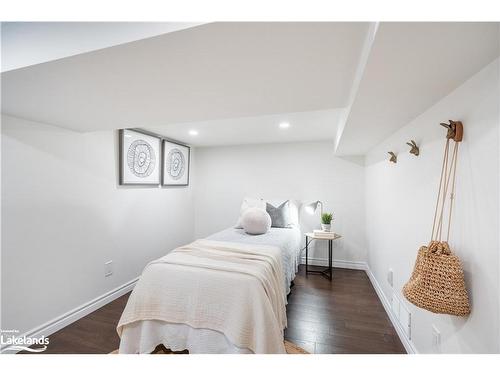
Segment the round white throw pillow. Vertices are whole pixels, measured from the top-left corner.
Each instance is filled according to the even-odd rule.
[[[242,226],[246,233],[251,234],[264,234],[270,229],[271,225],[271,218],[269,214],[264,210],[260,208],[249,208],[242,214]]]

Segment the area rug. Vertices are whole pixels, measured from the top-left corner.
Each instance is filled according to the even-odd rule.
[[[287,354],[311,354],[302,348],[286,340],[285,339],[284,343]],[[186,350],[179,352],[173,352],[166,348],[162,345],[158,345],[155,349],[151,354],[188,354],[188,351]],[[110,353],[111,354],[118,354],[118,349]]]

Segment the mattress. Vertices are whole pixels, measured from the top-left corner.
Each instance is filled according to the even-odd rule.
[[[232,344],[223,333],[214,330],[194,328],[184,324],[175,324],[157,320],[135,322],[122,331],[119,353],[150,353],[155,347],[161,343],[172,350],[177,351],[186,349],[192,354],[213,354],[217,353],[230,354],[244,354],[252,352],[246,348],[240,348]],[[290,285],[293,280],[298,269],[300,252],[301,234],[299,227],[292,228],[272,228],[264,235],[248,235],[241,229],[229,228],[207,237],[208,240],[233,242],[249,244],[278,246],[282,253],[284,280],[286,293],[290,292]]]

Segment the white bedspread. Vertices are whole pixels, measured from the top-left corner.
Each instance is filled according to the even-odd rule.
[[[274,246],[264,246],[206,240],[200,240],[179,248],[148,265],[131,295],[117,327],[118,334],[122,336],[123,330],[137,322],[146,321],[160,321],[172,324],[184,324],[196,329],[208,329],[222,333],[236,347],[250,350],[255,353],[285,353],[283,341],[283,330],[286,326],[286,297],[282,261],[282,250]],[[120,344],[120,352],[126,352],[127,345]]]
[[[185,324],[168,323],[158,320],[146,320],[132,323],[123,328],[120,344],[120,353],[151,353],[161,343],[167,348],[173,351],[182,351],[186,349],[192,354],[254,354],[251,350],[237,347],[229,341],[225,335],[220,332],[209,329],[199,328],[193,328]]]
[[[243,229],[229,228],[211,235],[206,239],[220,241],[235,242],[248,244],[276,246],[280,248],[283,262],[285,290],[287,295],[290,291],[290,285],[296,275],[300,261],[300,256],[299,252],[301,241],[301,232],[298,227],[286,228],[276,228],[272,227],[267,233],[260,235],[250,235],[245,233]]]

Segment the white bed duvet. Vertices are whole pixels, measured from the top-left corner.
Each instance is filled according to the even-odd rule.
[[[286,228],[277,228],[271,227],[269,231],[262,235],[249,235],[242,229],[229,228],[207,237],[208,240],[233,242],[249,244],[275,246],[280,248],[282,254],[282,258],[285,280],[284,279],[286,293],[288,294],[290,290],[290,285],[293,280],[298,269],[300,258],[301,231],[298,227]]]
[[[271,345],[269,351],[262,345],[257,351],[254,345],[243,344],[229,335],[223,333],[224,329],[212,329],[212,325],[206,322],[195,326],[174,321],[168,321],[159,319],[149,318],[145,314],[144,319],[128,319],[127,324],[121,324],[118,330],[121,334],[120,353],[150,353],[157,345],[162,344],[175,351],[188,349],[190,353],[227,353],[282,352],[282,348],[277,348],[276,342]],[[296,228],[272,228],[267,234],[255,236],[248,235],[242,230],[230,228],[208,237],[207,240],[229,243],[237,243],[251,245],[256,245],[255,250],[265,245],[277,247],[281,251],[282,277],[283,287],[278,288],[283,293],[288,293],[291,282],[295,276],[298,265],[298,252],[300,245],[300,230]],[[128,303],[124,314],[131,311],[135,312],[140,304],[136,304],[130,308]],[[265,335],[269,332],[261,332],[260,335]]]

